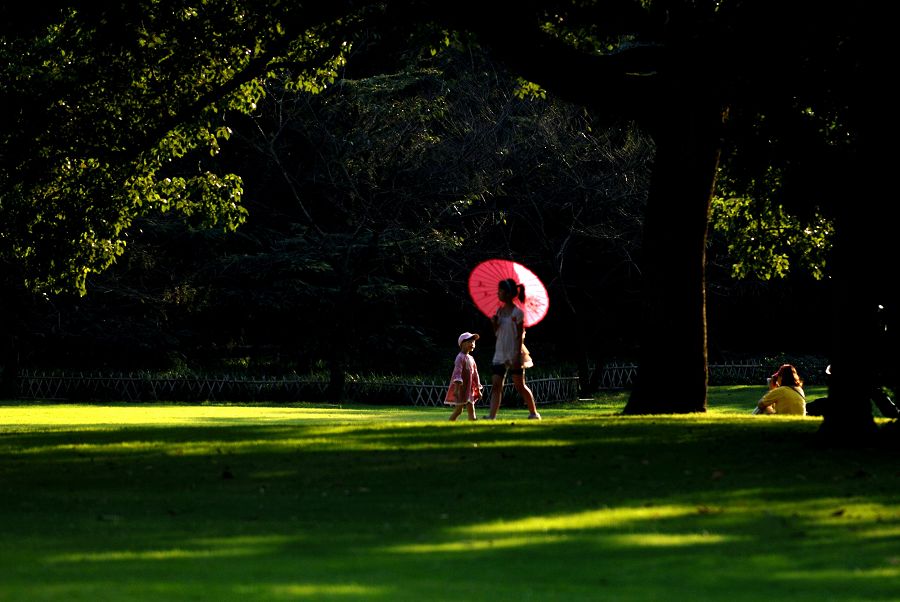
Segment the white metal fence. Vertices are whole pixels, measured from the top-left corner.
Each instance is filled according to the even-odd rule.
[[[327,380],[295,377],[266,378],[241,376],[163,376],[141,373],[68,373],[33,371],[21,371],[19,378],[19,397],[29,399],[83,401],[128,401],[312,401],[324,399],[328,385]],[[433,406],[442,405],[448,388],[447,381],[410,383],[375,380],[355,379],[346,381],[343,396],[346,400],[377,404]],[[528,383],[539,403],[544,404],[571,401],[578,397],[578,378],[573,376],[550,376],[543,378],[529,379]],[[508,381],[503,395],[513,400],[516,396],[512,383]],[[484,391],[484,398],[489,400],[491,385],[487,384]]]
[[[527,383],[534,395],[536,404],[541,405],[568,401],[572,401],[578,398],[579,388],[578,377],[553,376],[548,378],[527,379]],[[407,398],[412,405],[427,406],[437,406],[442,405],[448,390],[447,382],[424,384],[409,384],[403,385]],[[513,384],[508,380],[504,387],[504,399],[507,403],[518,399],[518,395],[515,391]],[[476,406],[487,406],[492,394],[492,385],[488,384],[483,387],[482,399]]]
[[[328,384],[327,379],[299,377],[256,377],[240,375],[168,376],[149,373],[84,373],[26,370],[19,373],[19,397],[27,399],[89,401],[265,401],[284,402],[325,400]],[[374,404],[432,406],[442,405],[448,385],[444,379],[425,382],[397,382],[387,378],[379,379],[351,378],[345,383],[343,399]],[[774,366],[754,360],[709,365],[709,384],[762,384]],[[576,400],[579,395],[579,381],[576,376],[551,375],[527,380],[539,405]],[[637,374],[637,365],[632,363],[607,363],[597,379],[597,387],[602,390],[626,389],[631,387]],[[509,378],[503,392],[505,403],[517,403],[518,397]],[[811,377],[818,372],[824,373],[824,365],[810,364],[803,367],[803,372]],[[490,397],[491,384],[485,384],[483,406]],[[807,378],[809,383],[815,382],[815,378]]]
[[[713,363],[708,365],[709,385],[715,385],[755,384],[764,385],[767,377],[779,367],[780,363],[776,361],[746,360],[722,363]],[[638,365],[631,363],[610,363],[605,365],[598,381],[598,389],[622,389],[631,387],[637,374]],[[817,358],[794,362],[807,384],[823,384],[826,361]]]

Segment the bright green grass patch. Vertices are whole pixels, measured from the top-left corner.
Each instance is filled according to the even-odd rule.
[[[735,414],[748,415],[755,407],[757,402],[766,392],[765,386],[740,385],[710,387],[708,397],[708,413],[713,414]],[[582,400],[559,407],[569,410],[587,410],[594,415],[598,412],[605,414],[620,414],[627,403],[629,391],[599,392],[592,400]],[[827,395],[827,387],[821,386],[814,386],[805,388],[806,399],[811,400]]]
[[[0,406],[0,600],[625,600],[755,601],[760,600],[894,600],[900,575],[900,473],[894,452],[820,449],[813,444],[818,418],[748,416],[761,388],[714,389],[707,415],[631,417],[619,415],[625,397],[612,396],[570,406],[543,408],[544,421],[526,421],[524,409],[507,409],[496,422],[449,422],[444,408],[180,406]]]

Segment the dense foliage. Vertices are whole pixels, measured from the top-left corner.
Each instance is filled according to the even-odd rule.
[[[138,216],[174,211],[198,224],[232,229],[242,222],[247,212],[241,205],[242,185],[238,176],[217,169],[211,161],[230,134],[227,114],[252,111],[262,93],[260,79],[275,68],[274,60],[289,59],[304,89],[320,89],[342,60],[340,52],[312,33],[287,40],[278,10],[249,11],[239,2],[193,3],[149,2],[131,5],[75,3],[48,10],[21,30],[4,31],[0,42],[5,120],[0,144],[17,152],[4,154],[0,172],[0,224],[0,261],[15,268],[32,289],[85,291],[86,276],[108,267],[126,248],[129,227]],[[302,71],[304,61],[315,65]]]
[[[289,91],[277,83],[267,87],[256,112],[233,124],[233,138],[218,159],[231,170],[243,173],[248,221],[233,235],[183,226],[170,219],[143,220],[134,246],[117,266],[91,281],[94,294],[61,307],[62,332],[53,335],[31,361],[72,365],[84,360],[83,349],[104,342],[91,361],[111,366],[129,362],[159,368],[251,369],[257,371],[305,371],[325,366],[352,370],[407,371],[445,369],[448,344],[460,329],[480,329],[487,325],[468,300],[464,281],[472,264],[491,255],[521,257],[546,277],[555,301],[551,327],[535,330],[543,366],[599,359],[601,352],[628,346],[627,300],[638,288],[634,267],[651,145],[632,125],[593,129],[591,115],[560,102],[524,100],[515,96],[516,81],[476,48],[459,46],[415,61],[404,72],[344,81],[317,96]],[[578,348],[580,337],[605,341],[603,347]]]
[[[290,295],[320,303],[332,348],[324,353],[337,375],[353,354],[347,346],[372,325],[334,319],[353,314],[358,300],[388,306],[414,286],[406,277],[420,259],[480,237],[542,268],[574,317],[564,330],[582,334],[583,316],[566,271],[583,235],[609,234],[595,226],[614,213],[591,214],[598,205],[587,191],[608,199],[601,180],[581,179],[604,163],[584,158],[580,144],[563,149],[515,127],[519,112],[475,113],[455,139],[445,108],[459,83],[451,78],[447,89],[410,71],[409,50],[451,41],[455,30],[470,33],[516,76],[518,92],[573,101],[590,115],[570,131],[595,131],[598,116],[606,126],[635,122],[653,141],[654,153],[642,218],[637,344],[642,373],[628,409],[634,412],[704,411],[707,379],[706,244],[711,197],[719,168],[727,170],[727,197],[752,201],[719,213],[741,270],[753,269],[752,258],[769,258],[782,271],[785,257],[759,255],[766,245],[736,245],[735,228],[749,241],[748,213],[770,224],[779,207],[818,229],[796,257],[820,261],[828,220],[835,219],[835,363],[844,367],[836,389],[852,397],[849,375],[871,374],[875,358],[859,353],[874,346],[881,300],[891,309],[896,295],[866,259],[891,255],[882,189],[868,171],[884,172],[883,147],[892,138],[881,120],[889,22],[873,2],[847,9],[804,3],[722,1],[496,2],[331,2],[327,6],[272,2],[153,1],[125,4],[77,1],[48,3],[39,14],[22,17],[4,6],[0,42],[2,98],[10,116],[0,133],[5,153],[0,164],[0,271],[12,290],[84,291],[88,278],[120,257],[139,220],[180,213],[193,228],[233,229],[247,218],[246,182],[237,178],[236,166],[281,176],[275,203],[285,203],[269,237],[247,236],[246,257],[212,271],[219,277],[240,264],[245,282],[270,277]],[[293,93],[325,90],[343,68],[348,93],[309,103],[320,126],[287,127],[281,109],[295,110]],[[247,145],[245,160],[220,156],[221,142],[248,124],[252,114],[262,136]],[[21,304],[4,299],[4,357],[15,347]],[[199,307],[210,292],[186,283],[178,296]],[[859,431],[873,425],[862,404],[849,404]],[[858,194],[877,214],[872,221],[845,200]],[[673,399],[662,384],[681,379],[686,387]],[[617,235],[635,216],[628,201]],[[423,180],[446,196],[422,196]],[[482,155],[484,141],[496,143],[497,155]],[[594,340],[589,331],[574,346],[582,349]],[[628,147],[627,136],[614,136],[613,147]],[[381,323],[411,324],[387,314]],[[369,130],[341,129],[354,121]],[[478,128],[488,114],[492,127]],[[778,182],[777,190],[754,190]]]

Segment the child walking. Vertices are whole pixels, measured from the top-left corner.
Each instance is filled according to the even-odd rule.
[[[479,338],[478,334],[464,332],[458,338],[459,352],[455,360],[450,384],[444,404],[454,406],[450,421],[456,421],[465,406],[469,420],[476,420],[474,405],[477,400],[481,399],[481,385],[476,363],[471,354]]]

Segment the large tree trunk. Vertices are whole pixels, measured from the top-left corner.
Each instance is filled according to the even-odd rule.
[[[832,444],[854,444],[869,442],[877,431],[867,390],[870,385],[879,384],[878,307],[885,300],[879,300],[871,266],[879,263],[877,254],[868,255],[874,247],[866,236],[872,232],[863,226],[860,219],[844,215],[837,223],[837,237],[835,243],[835,297],[834,350],[831,360],[831,375],[829,387],[829,412],[825,414],[820,433]]]
[[[871,444],[877,431],[868,388],[882,385],[897,387],[898,356],[896,335],[892,333],[898,324],[883,323],[883,313],[896,312],[898,248],[896,242],[896,223],[890,205],[897,205],[891,196],[890,174],[895,167],[893,155],[889,151],[896,139],[896,124],[884,116],[884,104],[892,95],[889,78],[883,76],[892,66],[890,22],[877,11],[870,14],[856,72],[857,80],[850,83],[850,121],[858,136],[844,171],[844,197],[837,202],[836,234],[834,259],[835,311],[832,375],[829,386],[830,412],[823,420],[820,433],[828,444],[848,445]]]
[[[833,354],[831,358],[832,374],[829,385],[829,411],[824,417],[820,432],[827,444],[844,445],[871,444],[877,431],[872,412],[872,401],[868,392],[872,386],[896,386],[897,350],[885,342],[888,335],[882,320],[884,311],[893,309],[896,292],[889,289],[896,287],[897,246],[887,242],[896,236],[888,230],[895,227],[886,215],[879,212],[888,209],[883,202],[871,201],[881,194],[877,180],[871,174],[887,173],[879,168],[879,161],[871,157],[858,159],[859,169],[849,168],[848,175],[853,176],[859,203],[850,198],[842,206],[836,222],[834,269],[835,307]],[[896,324],[887,324],[888,329],[896,328]],[[869,208],[861,211],[860,205]]]
[[[707,349],[705,273],[706,237],[710,204],[720,149],[722,114],[720,109],[709,101],[682,102],[678,111],[675,107],[665,111],[653,133],[657,148],[649,194],[643,245],[643,270],[645,281],[644,317],[639,327],[640,347],[637,379],[624,412],[634,414],[705,412],[707,396]]]

